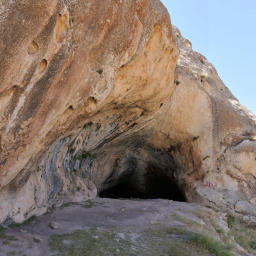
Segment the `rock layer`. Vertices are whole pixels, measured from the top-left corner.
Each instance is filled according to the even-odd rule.
[[[67,201],[82,201],[96,196],[97,192],[103,196],[112,188],[121,187],[121,194],[144,197],[164,197],[162,189],[173,196],[173,200],[184,200],[212,206],[222,210],[237,210],[236,204],[243,205],[243,201],[249,201],[252,207],[256,205],[255,188],[255,171],[254,166],[256,154],[255,117],[240,104],[222,82],[213,66],[201,55],[192,50],[192,44],[181,36],[177,28],[171,25],[169,15],[159,0],[127,0],[41,1],[26,0],[19,3],[12,2],[2,5],[0,11],[1,36],[0,41],[0,154],[0,222],[12,220],[19,222],[34,214],[41,214],[54,204],[59,205]]]
[[[184,122],[182,131],[184,131],[188,125],[190,130],[201,127],[201,131],[194,132],[193,141],[193,151],[196,151],[200,156],[199,162],[201,166],[198,169],[194,164],[194,158],[190,156],[191,165],[188,166],[189,161],[184,159],[186,166],[185,170],[187,174],[184,175],[188,184],[193,184],[188,190],[188,200],[205,204],[223,210],[236,211],[236,204],[244,204],[244,200],[253,207],[255,207],[255,165],[256,148],[255,137],[256,119],[254,115],[242,105],[237,100],[223,83],[219,77],[214,67],[209,63],[205,57],[191,49],[192,47],[188,40],[183,38],[177,28],[173,25],[173,33],[180,50],[180,54],[177,66],[175,72],[175,79],[180,82],[179,89],[183,99],[178,101],[178,104],[182,104],[179,109],[180,117]],[[187,114],[190,119],[194,119],[194,122],[188,122]],[[197,91],[194,95],[192,91]],[[184,144],[184,140],[179,142]],[[193,108],[198,105],[197,109]],[[188,172],[189,168],[192,172]]]

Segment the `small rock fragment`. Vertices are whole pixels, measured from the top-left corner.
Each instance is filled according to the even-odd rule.
[[[243,216],[242,218],[244,222],[245,220],[245,222],[251,219],[247,216]]]
[[[116,237],[121,239],[125,239],[125,237],[123,233],[117,233]]]
[[[42,239],[38,237],[34,237],[34,242],[38,243],[42,242]]]
[[[68,245],[70,245],[72,242],[68,240],[63,240],[63,244]]]
[[[176,235],[172,234],[171,236],[175,239],[178,240],[182,240],[180,241],[186,242],[188,239],[189,238],[185,235]]]
[[[22,233],[27,233],[27,231],[22,229],[19,231]]]
[[[49,225],[51,228],[55,230],[56,229],[57,229],[59,225],[58,224],[58,223],[52,221]]]

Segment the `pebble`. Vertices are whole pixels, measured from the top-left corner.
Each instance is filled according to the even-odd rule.
[[[42,242],[42,239],[38,237],[34,237],[34,242],[38,243]]]
[[[126,239],[125,238],[125,237],[123,233],[117,233],[116,238]]]
[[[48,225],[53,229],[54,229],[54,230],[58,228],[59,224],[58,226],[58,223],[54,222],[52,222]]]

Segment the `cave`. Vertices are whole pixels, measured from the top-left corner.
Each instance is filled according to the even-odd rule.
[[[186,198],[176,183],[173,178],[169,177],[166,172],[151,165],[146,171],[142,182],[136,174],[132,175],[123,175],[112,185],[106,185],[107,181],[106,181],[99,194],[100,197],[104,198],[121,199],[119,198],[136,199],[166,199],[175,201],[186,202]]]

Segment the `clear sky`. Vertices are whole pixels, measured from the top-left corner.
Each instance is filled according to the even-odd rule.
[[[220,77],[238,100],[256,115],[256,0],[161,0],[167,8],[170,14],[172,23],[180,29],[182,36],[190,40],[193,46],[193,50],[201,53],[214,65],[217,70]]]

